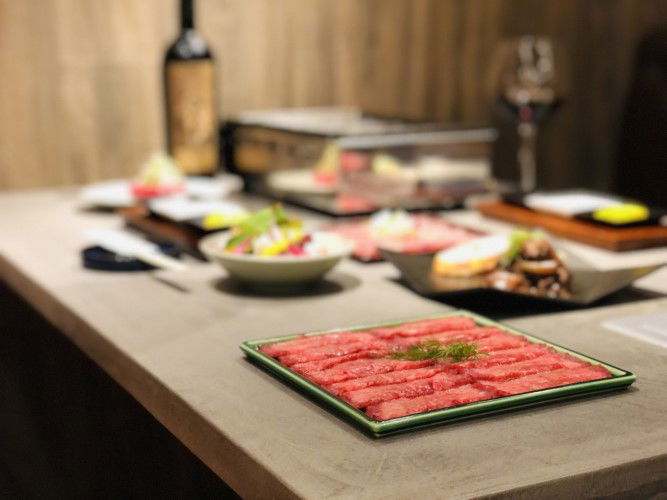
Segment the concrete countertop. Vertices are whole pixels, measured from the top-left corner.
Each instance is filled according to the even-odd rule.
[[[416,498],[430,496],[451,498],[502,495],[520,498],[605,496],[617,493],[640,497],[664,489],[667,478],[667,350],[607,330],[600,325],[606,318],[667,309],[667,298],[557,313],[518,317],[505,321],[510,325],[636,373],[638,380],[628,391],[465,422],[378,440],[368,437],[244,360],[238,346],[244,340],[396,319],[447,310],[449,306],[417,296],[393,280],[398,274],[389,264],[366,265],[346,260],[311,294],[289,297],[256,296],[236,289],[216,265],[194,262],[186,273],[105,273],[82,269],[78,252],[85,244],[82,234],[84,228],[121,225],[114,215],[78,210],[73,189],[0,193],[0,276],[105,370],[241,496],[255,498]],[[618,257],[623,264],[667,262],[667,249],[628,253]],[[663,293],[667,288],[665,268],[642,281],[644,286]],[[593,252],[609,268],[617,256]],[[474,215],[463,213],[454,216],[474,223]]]

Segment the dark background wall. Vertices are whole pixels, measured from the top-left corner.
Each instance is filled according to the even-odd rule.
[[[552,36],[566,55],[558,69],[568,90],[564,106],[544,128],[540,143],[540,179],[551,188],[579,184],[604,189],[610,187],[622,106],[631,80],[634,52],[641,37],[667,23],[667,3],[663,0],[201,0],[197,3],[199,25],[219,59],[219,106],[222,117],[247,109],[287,106],[353,104],[382,115],[473,123],[494,122],[484,85],[493,49],[502,38],[530,33]],[[162,112],[160,68],[164,47],[176,32],[176,1],[170,0],[41,0],[27,1],[0,0],[0,180],[0,189],[76,183],[131,174],[151,150],[162,147]],[[504,126],[499,157],[501,174],[511,175],[513,131]]]

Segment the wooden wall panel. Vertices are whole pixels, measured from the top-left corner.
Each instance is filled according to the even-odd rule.
[[[541,180],[553,187],[581,184],[601,188],[611,186],[610,167],[614,159],[616,129],[631,71],[634,49],[642,35],[667,23],[667,3],[663,0],[396,0],[198,0],[198,23],[218,59],[219,112],[226,117],[243,110],[276,107],[351,104],[380,115],[474,123],[494,122],[500,126],[502,139],[498,154],[500,175],[512,176],[514,132],[492,113],[486,83],[489,64],[495,47],[502,38],[529,33],[551,35],[568,56],[559,69],[569,90],[565,104],[541,132],[539,165]],[[176,0],[0,0],[0,189],[76,183],[129,175],[151,151],[163,146],[161,63],[166,44],[176,35]]]
[[[159,56],[168,32],[159,30],[161,15],[157,16],[159,1],[152,2],[68,0],[44,0],[17,2],[3,0],[0,4],[0,70],[5,77],[0,91],[0,185],[5,188],[77,183],[123,175],[133,171],[147,152],[161,146],[162,116],[159,79]]]

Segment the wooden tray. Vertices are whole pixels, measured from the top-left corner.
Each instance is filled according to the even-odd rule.
[[[667,246],[667,227],[661,226],[654,226],[623,228],[613,228],[550,214],[539,212],[523,207],[503,202],[488,202],[477,205],[476,209],[485,216],[529,227],[540,227],[558,236],[617,252],[663,246]]]

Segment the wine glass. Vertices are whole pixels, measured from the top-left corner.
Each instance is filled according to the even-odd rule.
[[[523,192],[530,192],[535,190],[537,184],[536,171],[536,146],[538,126],[548,118],[561,101],[560,90],[555,69],[555,55],[553,43],[547,37],[523,36],[519,38],[507,40],[500,45],[492,62],[491,76],[492,94],[498,105],[516,124],[519,141],[517,156],[520,175],[520,187]]]

